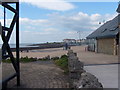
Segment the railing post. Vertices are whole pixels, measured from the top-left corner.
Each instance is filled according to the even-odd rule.
[[[16,23],[16,57],[18,69],[18,71],[17,74],[18,72],[17,77],[17,86],[20,86],[20,71],[19,58],[19,2],[16,2],[16,9],[18,13],[18,17]]]

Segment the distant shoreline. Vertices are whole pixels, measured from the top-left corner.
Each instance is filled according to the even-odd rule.
[[[20,47],[20,50],[18,51],[22,51],[20,52],[25,51],[26,51],[38,49],[42,49],[53,48],[60,48],[64,46],[64,44],[60,43],[50,43],[46,44],[37,44],[29,45],[29,47],[25,46],[27,47]],[[15,52],[16,50],[16,48],[11,48],[12,52]],[[33,47],[33,46],[37,46],[38,47]],[[31,46],[31,47],[30,48],[30,46]]]

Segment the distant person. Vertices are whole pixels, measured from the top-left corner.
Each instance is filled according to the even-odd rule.
[[[29,51],[30,50],[25,51],[28,53]]]
[[[69,49],[68,48],[68,44],[66,42],[65,44],[65,50]]]

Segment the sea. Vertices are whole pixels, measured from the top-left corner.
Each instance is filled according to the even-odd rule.
[[[31,46],[34,44],[26,43],[24,44],[19,44],[20,48],[29,47],[40,47],[38,46]],[[16,44],[9,44],[10,46],[10,48],[16,48]],[[0,48],[2,48],[2,44],[0,44]]]

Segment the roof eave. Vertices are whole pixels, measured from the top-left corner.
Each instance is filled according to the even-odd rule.
[[[115,38],[117,36],[115,35],[106,35],[108,36],[104,36],[92,37],[87,37],[87,39],[97,39],[110,38]]]

